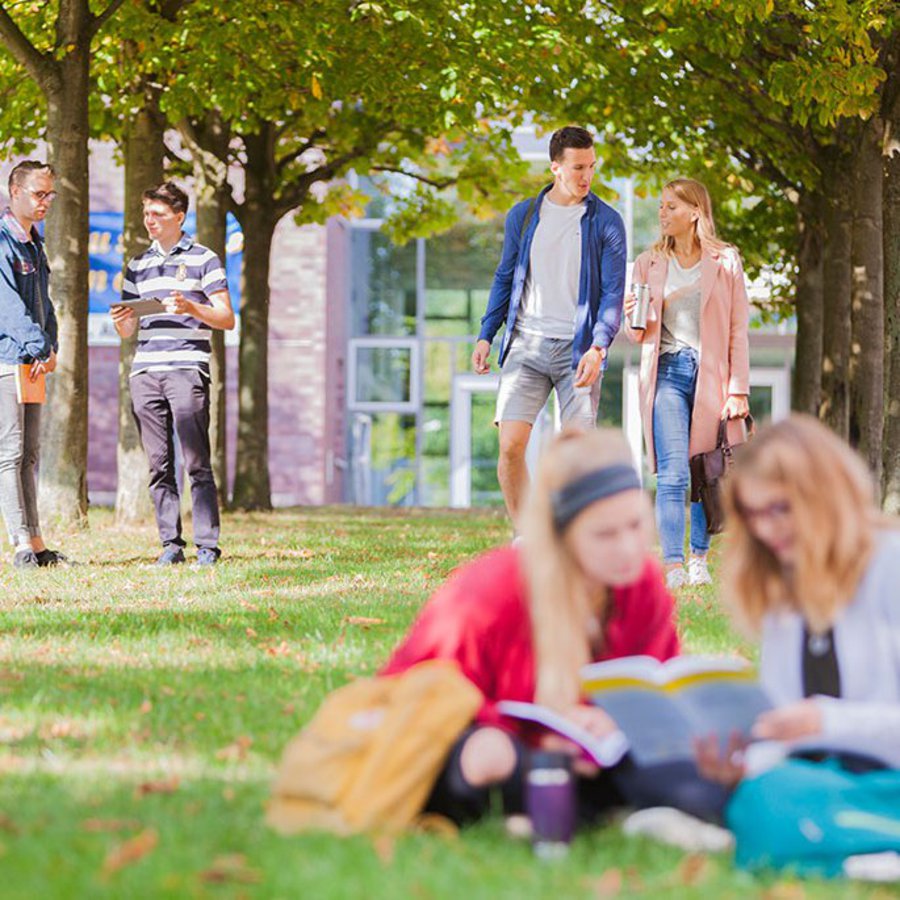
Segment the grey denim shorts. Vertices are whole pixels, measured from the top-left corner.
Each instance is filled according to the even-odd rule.
[[[501,370],[496,409],[495,424],[504,421],[522,421],[533,424],[547,400],[552,390],[556,390],[562,425],[572,424],[584,428],[595,427],[599,405],[601,377],[588,388],[575,388],[572,364],[573,341],[550,338],[516,331],[512,337],[509,351]]]

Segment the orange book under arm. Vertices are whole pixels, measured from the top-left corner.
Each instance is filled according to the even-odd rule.
[[[42,372],[34,381],[30,378],[31,364],[22,364],[17,367],[16,376],[17,399],[19,403],[35,403],[44,404],[46,397],[46,387],[45,376]]]

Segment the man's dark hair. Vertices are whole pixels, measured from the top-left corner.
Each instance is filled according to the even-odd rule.
[[[142,192],[142,201],[159,201],[165,203],[175,212],[187,213],[189,205],[189,199],[187,194],[173,182],[166,182]]]
[[[594,138],[585,128],[578,126],[566,126],[555,131],[551,137],[549,147],[550,161],[560,161],[563,157],[566,148],[587,149],[594,147]]]
[[[17,164],[11,171],[8,180],[8,188],[10,192],[14,185],[22,186],[32,173],[40,171],[44,172],[52,177],[55,177],[55,173],[52,167],[45,162],[37,160],[26,160]]]

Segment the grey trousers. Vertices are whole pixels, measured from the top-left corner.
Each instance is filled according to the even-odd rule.
[[[174,438],[177,434],[191,488],[194,540],[198,547],[217,548],[219,535],[219,520],[218,497],[211,464],[209,433],[209,384],[196,368],[146,372],[133,376],[130,381],[133,411],[150,469],[150,490],[162,545],[184,546],[176,472]]]
[[[30,545],[30,538],[40,536],[35,472],[39,454],[40,404],[18,404],[14,374],[0,374],[0,508],[11,543],[15,546]]]

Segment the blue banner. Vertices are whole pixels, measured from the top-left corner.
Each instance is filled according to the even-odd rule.
[[[108,313],[111,304],[120,299],[123,263],[123,214],[119,212],[91,212],[90,218],[89,256],[90,262],[89,287],[89,313]],[[243,244],[242,232],[236,219],[229,212],[226,225],[226,273],[233,307],[237,313],[240,307],[240,278]],[[188,234],[195,234],[196,215],[191,211],[186,217],[184,229]]]

